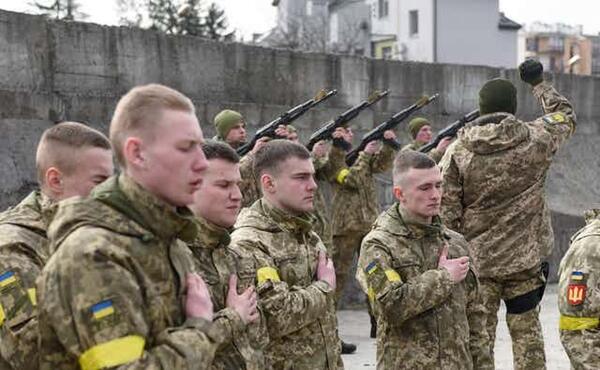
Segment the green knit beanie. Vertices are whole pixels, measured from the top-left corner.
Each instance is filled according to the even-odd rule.
[[[409,123],[408,127],[410,132],[413,139],[415,139],[418,133],[421,128],[428,125],[431,126],[431,124],[429,120],[423,117],[414,117]]]
[[[241,121],[243,121],[243,116],[238,112],[231,110],[226,109],[217,114],[214,119],[214,123],[217,134],[220,139],[224,140],[231,129],[237,124]]]
[[[481,115],[499,112],[503,112],[512,114],[516,114],[517,104],[517,92],[515,86],[508,80],[500,78],[496,78],[486,82],[479,92],[479,103]]]

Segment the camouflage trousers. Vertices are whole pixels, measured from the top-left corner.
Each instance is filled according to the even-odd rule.
[[[353,231],[342,235],[337,235],[333,236],[333,243],[335,252],[333,256],[333,260],[336,274],[336,291],[335,298],[336,302],[339,302],[342,296],[343,291],[350,277],[357,259],[355,257],[360,252],[361,242],[368,232],[368,230],[363,232],[357,232]]]
[[[560,330],[560,338],[563,346],[570,360],[572,368],[574,370],[600,369],[600,331],[599,327],[594,329],[584,330]]]
[[[498,320],[497,315],[501,300],[514,303],[514,299],[535,291],[546,283],[541,270],[537,267],[532,269],[498,278],[480,278],[482,300],[487,310],[487,329],[489,336],[488,348],[493,359],[496,330]],[[524,312],[516,314],[507,312],[506,321],[512,341],[514,370],[530,370],[545,369],[545,359],[544,344],[541,325],[539,318],[539,302],[535,307]]]

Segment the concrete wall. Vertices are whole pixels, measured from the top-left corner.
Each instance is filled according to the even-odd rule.
[[[354,123],[358,136],[395,112],[412,103],[424,93],[440,92],[440,99],[421,113],[433,119],[437,129],[476,107],[477,90],[489,77],[504,76],[515,82],[519,96],[519,116],[530,120],[541,113],[527,85],[520,82],[516,71],[487,67],[397,62],[333,55],[299,53],[235,44],[222,44],[189,37],[173,37],[151,31],[80,23],[48,21],[41,17],[0,11],[0,168],[0,210],[14,203],[35,186],[34,149],[42,131],[58,120],[83,121],[106,132],[116,101],[132,86],[153,82],[166,84],[182,91],[193,99],[199,119],[207,136],[214,134],[211,122],[217,112],[226,107],[243,111],[249,122],[251,131],[291,106],[306,100],[322,87],[338,88],[338,95],[297,122],[303,140],[322,123],[365,98],[373,89],[390,89],[390,95],[373,109],[363,113]],[[597,185],[600,158],[597,154],[600,112],[600,82],[599,78],[552,75],[556,87],[574,102],[579,118],[578,132],[558,155],[547,182],[548,200],[555,215],[558,248],[563,251],[583,209],[599,205],[600,191]],[[388,191],[382,191],[383,203],[391,199]],[[407,141],[406,131],[400,129],[401,140]]]

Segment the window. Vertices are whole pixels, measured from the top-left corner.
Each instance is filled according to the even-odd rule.
[[[418,10],[412,10],[410,11],[409,12],[409,34],[410,36],[414,36],[418,35],[419,30],[418,19]]]
[[[535,37],[531,37],[526,39],[526,49],[527,51],[536,52],[538,51],[538,39]]]
[[[379,18],[387,17],[389,13],[389,1],[387,0],[378,0],[378,14]]]
[[[382,58],[387,60],[392,58],[392,47],[388,46],[386,47],[384,47],[380,50],[382,50]]]

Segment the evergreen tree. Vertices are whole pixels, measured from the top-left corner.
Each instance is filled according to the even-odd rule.
[[[88,17],[88,15],[79,11],[80,5],[77,1],[73,0],[52,0],[54,1],[44,3],[36,1],[31,4],[40,11],[40,13],[55,19],[64,20],[82,20]]]
[[[153,29],[160,30],[166,33],[173,34],[177,33],[178,27],[178,21],[177,8],[173,0],[148,0],[146,4],[148,15],[150,22],[150,28]]]
[[[183,4],[179,9],[177,16],[178,16],[178,28],[177,33],[180,34],[195,36],[204,36],[205,30],[201,15],[201,0],[185,0]]]
[[[220,9],[216,4],[217,3],[212,3],[209,8],[206,16],[204,20],[204,26],[206,30],[206,37],[214,40],[225,41],[229,41],[233,40],[235,33],[234,31],[227,33],[226,31],[228,27],[227,21],[224,10]]]

